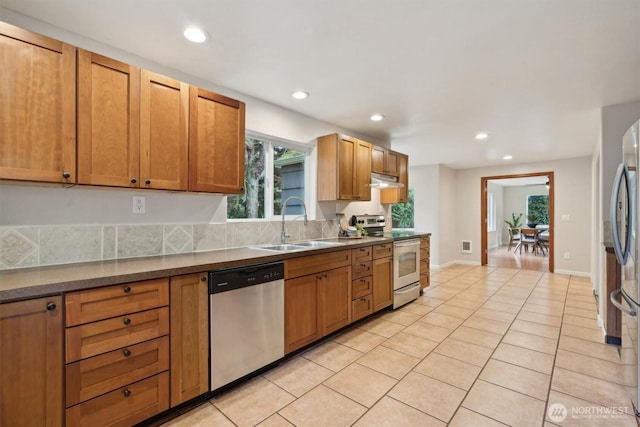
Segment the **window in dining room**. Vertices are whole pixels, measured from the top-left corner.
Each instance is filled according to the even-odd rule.
[[[529,195],[527,198],[527,218],[529,223],[544,224],[549,224],[549,195]]]
[[[492,232],[496,231],[496,208],[495,195],[492,193],[487,193],[487,231]]]

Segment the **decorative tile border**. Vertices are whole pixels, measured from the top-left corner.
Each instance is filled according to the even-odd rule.
[[[156,224],[134,225],[66,225],[18,227],[0,227],[0,270],[83,262],[196,252],[279,242],[281,230],[281,221],[261,221],[259,222],[236,222],[209,224]],[[306,239],[329,238],[337,236],[337,221],[333,220],[310,221],[306,227],[299,221],[287,221],[286,229],[291,241]]]

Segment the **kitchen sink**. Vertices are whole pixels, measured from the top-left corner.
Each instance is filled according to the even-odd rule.
[[[321,241],[312,240],[308,241],[297,242],[290,244],[269,244],[257,246],[251,246],[252,249],[258,249],[271,251],[284,252],[288,252],[306,250],[317,248],[321,248],[335,246],[343,245],[343,243],[335,242]]]
[[[308,249],[308,246],[304,246],[296,244],[266,244],[268,245],[254,246],[250,247],[253,249],[257,249],[282,252],[287,252],[300,250],[304,250]]]
[[[304,246],[308,247],[319,248],[335,246],[343,245],[344,243],[337,242],[319,241],[309,240],[311,241],[296,242],[295,245]]]

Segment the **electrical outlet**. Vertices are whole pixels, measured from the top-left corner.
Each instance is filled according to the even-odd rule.
[[[570,221],[570,214],[562,214],[561,217],[561,221],[566,222]]]
[[[146,209],[145,197],[143,196],[134,196],[133,199],[133,213],[136,214],[144,214]]]
[[[564,259],[565,259],[569,260],[571,257],[570,252],[565,252],[564,255]]]

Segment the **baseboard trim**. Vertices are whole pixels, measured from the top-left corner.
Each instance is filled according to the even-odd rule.
[[[554,273],[558,274],[569,275],[591,278],[591,273],[589,272],[584,272],[567,270],[559,269],[555,269]]]

